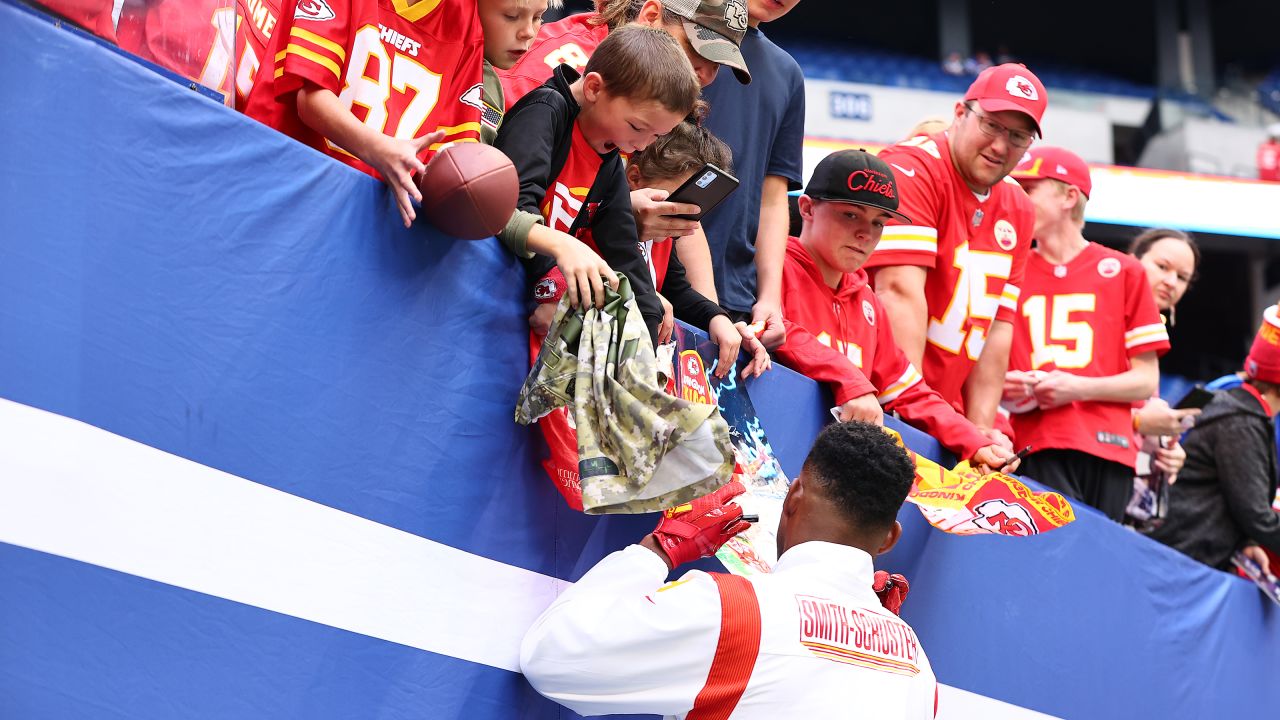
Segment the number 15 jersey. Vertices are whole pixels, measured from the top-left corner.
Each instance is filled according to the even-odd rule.
[[[879,267],[906,265],[926,268],[925,292],[928,310],[926,342],[921,370],[926,381],[960,412],[964,412],[963,387],[984,346],[992,320],[1013,321],[1035,222],[1034,208],[1022,188],[1010,179],[997,183],[983,199],[976,196],[955,170],[945,133],[929,136],[919,136],[880,151],[879,157],[892,165],[900,195],[899,210],[913,220],[911,225],[890,225],[885,228],[880,243],[864,267],[870,272]]]
[[[286,0],[244,111],[248,115],[373,176],[376,171],[302,122],[297,113],[296,93],[306,83],[332,91],[357,119],[381,134],[411,140],[439,129],[447,132],[443,142],[479,140],[484,36],[478,17],[476,0]]]
[[[1066,265],[1052,265],[1034,251],[1030,256],[1010,354],[1009,370],[1060,370],[1087,377],[1110,377],[1130,370],[1132,357],[1149,352],[1164,353],[1170,346],[1167,333],[1152,295],[1144,268],[1136,259],[1092,242]],[[1055,408],[1013,414],[1011,420],[1018,445],[1031,444],[1035,450],[1070,449],[1133,467],[1136,459],[1132,428],[1131,402],[1079,401]]]

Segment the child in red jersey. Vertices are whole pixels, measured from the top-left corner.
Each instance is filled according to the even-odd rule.
[[[533,278],[541,277],[551,268],[547,257],[553,258],[565,276],[567,296],[573,305],[604,304],[604,281],[613,281],[615,269],[626,274],[654,340],[663,315],[645,259],[640,250],[621,153],[636,153],[672,129],[697,105],[699,86],[687,58],[669,34],[648,28],[628,27],[611,34],[596,51],[582,76],[568,66],[561,66],[549,82],[526,95],[507,114],[494,145],[512,159],[520,178],[518,209],[499,237],[515,254],[531,259],[535,253],[544,256],[529,263]],[[580,251],[588,246],[600,254],[594,260]]]
[[[721,351],[714,374],[722,378],[733,369],[741,346],[753,357],[745,372],[757,377],[771,366],[768,352],[745,323],[733,323],[724,309],[693,287],[685,273],[681,252],[709,253],[704,239],[698,236],[677,239],[671,237],[642,239],[641,247],[664,310],[664,317],[658,333],[658,343],[667,342],[674,328],[674,317],[705,331]],[[699,123],[685,121],[641,152],[631,156],[625,171],[630,188],[649,187],[672,193],[708,162],[727,172],[731,171],[731,150]],[[534,298],[540,304],[529,320],[535,334],[540,337],[546,334],[563,290],[563,278],[558,270],[553,270],[538,283]],[[692,245],[677,252],[675,246],[677,242]]]
[[[392,191],[406,228],[416,216],[412,202],[422,200],[412,176],[425,170],[424,155],[448,141],[478,141],[480,133],[483,37],[475,0],[291,0],[285,4],[245,109],[245,113],[345,163],[384,180]]]
[[[1016,404],[1033,399],[1030,411],[1011,415],[1017,442],[1035,447],[1024,463],[1025,474],[1068,496],[1090,504],[1117,522],[1122,520],[1131,493],[1137,449],[1133,440],[1132,405],[1153,395],[1160,379],[1157,357],[1169,348],[1168,336],[1157,309],[1142,265],[1130,256],[1090,242],[1082,234],[1085,204],[1092,188],[1088,166],[1079,157],[1062,148],[1039,146],[1032,149],[1012,174],[1026,189],[1036,209],[1035,247],[1026,266],[1005,387],[1006,400]]]
[[[499,71],[511,69],[529,50],[542,24],[543,14],[549,9],[559,9],[562,0],[478,0],[480,20],[484,30],[485,44],[482,99],[484,105],[481,120],[481,141],[487,144],[493,144],[507,106]]]
[[[887,164],[859,149],[835,152],[818,164],[798,205],[804,222],[800,238],[789,238],[783,277],[783,309],[786,341],[776,350],[782,362],[813,379],[832,386],[842,422],[853,419],[879,421],[881,406],[898,413],[905,421],[936,437],[942,445],[977,464],[996,470],[1012,459],[1012,453],[993,442],[930,387],[895,342],[889,320],[862,267],[875,249],[887,220],[910,221],[898,212],[898,197],[895,177]]]

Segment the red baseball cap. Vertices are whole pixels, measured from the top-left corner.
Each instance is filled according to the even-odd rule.
[[[1047,92],[1040,80],[1024,65],[1016,63],[1006,63],[984,69],[969,88],[964,97],[965,102],[975,100],[984,111],[991,113],[1005,111],[1022,112],[1031,118],[1038,134],[1042,135],[1040,129],[1041,119],[1047,106]]]
[[[1019,164],[1009,175],[1020,182],[1047,179],[1055,179],[1076,187],[1088,198],[1091,193],[1092,185],[1089,167],[1079,156],[1064,148],[1049,146],[1035,146],[1028,150]]]

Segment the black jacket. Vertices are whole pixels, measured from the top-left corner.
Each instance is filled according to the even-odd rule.
[[[569,65],[561,65],[547,82],[522,97],[506,114],[494,144],[512,160],[521,181],[517,210],[541,214],[539,205],[565,165],[571,148],[573,127],[580,108],[572,96],[570,85],[580,77]],[[617,149],[602,156],[602,165],[569,232],[574,235],[589,227],[602,257],[615,270],[627,275],[651,337],[655,338],[663,314],[646,261],[640,251],[623,162]],[[535,256],[525,264],[534,281],[555,266],[550,258]],[[587,210],[597,203],[594,214]]]
[[[1273,419],[1264,412],[1259,400],[1242,387],[1217,392],[1183,442],[1187,455],[1186,462],[1170,492],[1169,515],[1163,524],[1149,536],[1211,566],[1229,570],[1231,555],[1250,541],[1280,553],[1280,516],[1271,507],[1277,488],[1277,453]]]

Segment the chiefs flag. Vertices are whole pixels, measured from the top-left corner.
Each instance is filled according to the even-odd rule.
[[[1020,537],[1034,535],[1064,526],[1075,520],[1074,512],[1068,501],[1059,493],[1032,490],[1016,478],[997,472],[981,474],[964,461],[951,470],[947,470],[930,460],[906,449],[915,464],[915,482],[906,500],[916,505],[929,523],[942,531],[960,535],[991,534]],[[891,434],[902,444],[901,437],[891,430],[885,429]]]

